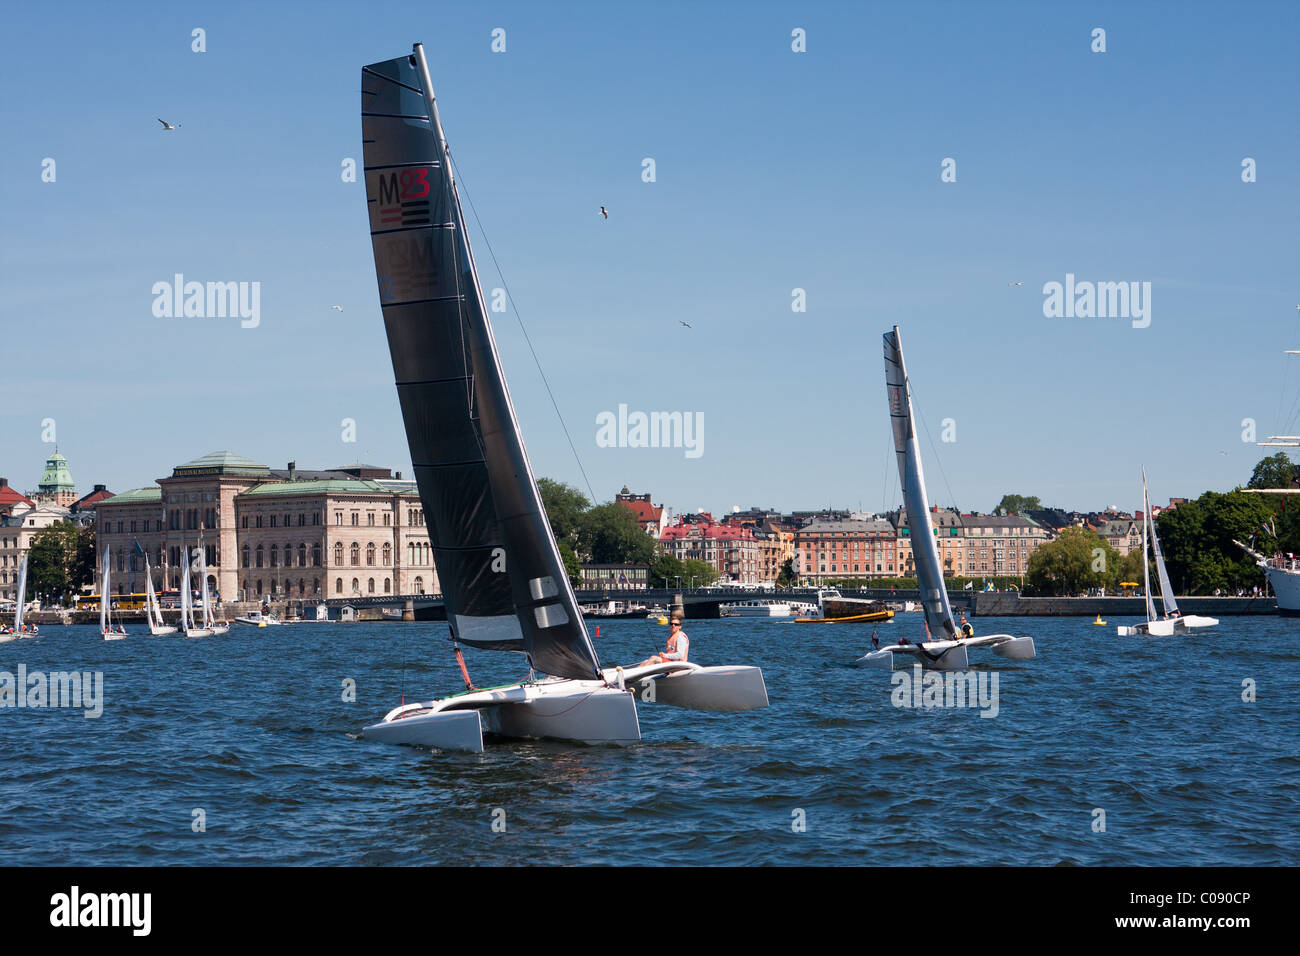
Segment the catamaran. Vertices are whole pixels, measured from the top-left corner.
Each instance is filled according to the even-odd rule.
[[[1143,571],[1146,623],[1129,626],[1117,626],[1118,636],[1170,636],[1190,629],[1214,627],[1219,623],[1217,619],[1194,615],[1184,615],[1179,611],[1162,554],[1151,509],[1144,467],[1142,471],[1144,504],[1143,521]],[[1151,591],[1148,561],[1148,549],[1154,558],[1164,615],[1157,615]]]
[[[897,644],[874,649],[856,662],[861,666],[893,667],[898,656],[929,668],[960,671],[969,667],[968,649],[988,646],[996,654],[1008,659],[1027,660],[1036,656],[1032,637],[1006,634],[965,637],[959,635],[941,572],[940,558],[932,527],[913,414],[910,386],[904,364],[899,327],[883,335],[887,394],[897,462],[910,529],[910,534],[926,627],[926,640],[913,643],[901,638]]]
[[[146,554],[145,561],[146,595],[146,617],[149,624],[150,631],[153,636],[163,636],[177,633],[177,627],[166,625],[163,618],[161,608],[154,589],[149,561]]]
[[[23,633],[23,622],[28,563],[28,555],[24,554],[21,559],[18,576],[14,623],[11,630],[0,629],[0,643],[9,642],[25,637],[34,636],[34,631],[30,633]]]
[[[369,65],[362,69],[363,144],[370,227],[380,297],[400,404],[444,597],[453,646],[468,692],[456,696],[400,706],[363,731],[367,740],[481,752],[484,732],[509,737],[624,744],[641,739],[634,692],[645,700],[704,710],[727,711],[765,707],[769,699],[758,667],[705,667],[680,661],[621,669],[601,667],[543,508],[507,388],[468,238],[458,192],[422,46],[416,43],[411,55]],[[520,683],[484,691],[474,688],[459,646],[525,652],[531,676]]]
[[[114,629],[111,616],[111,596],[110,592],[111,578],[110,570],[111,566],[111,555],[110,550],[106,549],[103,556],[100,591],[100,629],[104,640],[120,640],[126,638],[128,634],[120,623]]]

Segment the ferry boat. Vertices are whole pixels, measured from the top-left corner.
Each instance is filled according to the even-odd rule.
[[[720,616],[725,618],[734,617],[786,618],[792,615],[792,604],[772,599],[756,599],[723,604],[720,608]]]
[[[803,623],[823,622],[862,623],[882,622],[892,620],[895,613],[882,602],[861,598],[842,597],[837,589],[823,589],[818,591],[818,613],[799,616],[795,618],[796,622]]]

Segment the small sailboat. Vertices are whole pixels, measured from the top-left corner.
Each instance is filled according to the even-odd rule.
[[[146,597],[146,615],[152,636],[163,636],[177,633],[177,627],[166,625],[163,618],[161,608],[156,595],[152,580],[152,576],[147,554],[145,558]]]
[[[1026,660],[1036,656],[1032,637],[1006,634],[963,637],[958,632],[941,572],[940,557],[933,533],[913,414],[909,384],[904,364],[899,326],[895,328],[884,336],[884,353],[888,401],[897,462],[910,528],[910,534],[926,628],[926,639],[913,643],[903,638],[896,644],[875,649],[856,661],[859,666],[894,667],[896,658],[901,656],[929,668],[948,670],[963,670],[969,667],[968,649],[988,646],[994,653],[1007,659]]]
[[[769,699],[758,667],[705,667],[681,661],[628,668],[601,668],[544,511],[507,387],[466,232],[462,209],[422,47],[416,43],[412,54],[363,67],[361,80],[365,179],[379,293],[401,407],[445,602],[454,650],[469,692],[452,697],[400,706],[363,731],[366,740],[481,752],[484,731],[507,737],[624,744],[641,739],[634,691],[644,700],[718,712],[766,707]],[[460,644],[526,653],[531,675],[520,683],[485,691],[474,688],[459,648]]]
[[[191,560],[188,546],[182,549],[183,556],[181,578],[181,620],[180,624],[182,631],[187,638],[197,638],[213,636],[213,632],[207,628],[201,626],[195,621],[191,577]]]
[[[1143,570],[1145,607],[1147,620],[1145,624],[1117,627],[1118,636],[1169,636],[1192,629],[1213,627],[1219,623],[1217,619],[1194,615],[1183,615],[1178,608],[1160,547],[1152,516],[1144,467],[1142,471],[1144,508],[1143,517]],[[1154,559],[1164,614],[1158,617],[1151,591],[1148,558],[1148,550]]]
[[[128,634],[120,623],[115,628],[112,622],[111,609],[111,551],[106,549],[103,556],[100,592],[100,627],[103,640],[120,640],[126,638]]]
[[[11,629],[0,629],[0,643],[11,642],[24,637],[35,636],[35,631],[25,634],[23,622],[28,564],[28,555],[24,554],[21,560],[18,575],[14,623]]]
[[[215,619],[212,607],[212,597],[210,593],[206,571],[206,564],[205,549],[200,545],[198,552],[199,573],[201,578],[201,587],[203,622],[203,628],[211,632],[211,636],[219,636],[227,634],[230,629],[229,623],[218,623]]]

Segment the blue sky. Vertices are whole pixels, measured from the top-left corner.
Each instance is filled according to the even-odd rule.
[[[1300,380],[1281,353],[1300,344],[1296,242],[1300,7],[1293,3],[1223,4],[392,3],[71,5],[10,7],[3,16],[6,148],[0,156],[0,294],[7,387],[0,408],[0,473],[22,491],[36,486],[46,454],[41,421],[52,417],[80,490],[145,486],[180,462],[223,448],[272,464],[322,468],[360,459],[410,470],[375,287],[362,184],[341,182],[341,161],[360,158],[359,68],[424,43],[463,191],[481,218],[599,499],[627,484],[676,509],[890,507],[899,502],[890,449],[879,335],[899,323],[918,406],[935,444],[923,443],[932,500],[986,511],[1013,490],[1066,507],[1138,506],[1140,465],[1147,465],[1154,500],[1242,483],[1265,450],[1242,441],[1242,419],[1255,418],[1260,437],[1286,429]],[[493,320],[535,472],[584,484],[512,313]],[[179,272],[191,280],[260,282],[261,324],[245,330],[233,319],[155,318],[151,286]],[[1081,280],[1151,282],[1151,320],[1044,318],[1042,285],[1070,274]],[[596,446],[596,415],[628,408],[703,413],[705,452]],[[473,235],[484,288],[502,285],[480,234]],[[957,182],[939,181],[943,158],[956,159]],[[807,31],[807,53],[791,52],[793,28]],[[1243,157],[1257,161],[1257,182],[1241,182]],[[807,312],[791,312],[792,289],[806,289]],[[657,182],[641,182],[642,158],[655,159]],[[1093,28],[1106,29],[1106,53],[1091,52]],[[207,52],[191,52],[193,28],[205,29]],[[357,442],[342,442],[342,419],[356,420]],[[945,418],[956,421],[956,442],[939,441]],[[506,30],[506,53],[489,48],[496,27]],[[56,181],[41,182],[44,158],[56,160]]]

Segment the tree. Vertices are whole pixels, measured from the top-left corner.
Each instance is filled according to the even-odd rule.
[[[653,538],[642,529],[632,511],[619,503],[611,502],[591,508],[583,515],[577,529],[578,551],[595,563],[623,563],[648,565],[654,556],[656,544]]]
[[[665,552],[660,551],[655,556],[650,566],[649,581],[652,588],[690,587],[693,578],[695,586],[705,586],[712,583],[721,576],[713,565],[696,559],[681,560]]]
[[[69,572],[69,579],[74,591],[83,585],[94,583],[97,566],[97,552],[95,527],[89,525],[78,529],[76,551]]]
[[[1217,590],[1233,590],[1263,583],[1262,573],[1232,540],[1245,541],[1258,533],[1257,548],[1266,553],[1274,549],[1276,542],[1269,528],[1274,506],[1262,496],[1235,490],[1227,493],[1207,491],[1194,501],[1182,503],[1161,513],[1157,520],[1157,531],[1173,585],[1180,593],[1205,594]]]
[[[793,559],[787,559],[783,564],[774,584],[780,588],[792,587],[797,580],[798,574],[794,567],[794,563]]]
[[[713,565],[699,559],[687,559],[682,562],[682,584],[697,587],[707,586],[713,583],[720,577],[720,573]]]
[[[572,544],[567,540],[562,539],[557,542],[560,555],[571,584],[575,589],[582,588],[584,583],[582,573],[581,564],[575,552]]]
[[[1073,595],[1094,587],[1112,586],[1121,571],[1122,563],[1117,552],[1095,533],[1085,528],[1071,527],[1062,530],[1056,539],[1041,546],[1031,554],[1026,582],[1037,593],[1053,595]]]
[[[1279,452],[1261,460],[1255,466],[1247,487],[1254,489],[1283,488],[1290,488],[1296,477],[1296,466],[1285,452]]]
[[[71,522],[59,521],[41,530],[33,537],[31,547],[28,553],[28,597],[41,596],[48,600],[69,596],[75,588],[73,570],[78,554],[78,530]]]
[[[590,507],[590,502],[576,487],[547,478],[539,478],[538,487],[545,511],[557,541],[572,540],[576,534],[583,516]]]
[[[1038,510],[1042,508],[1039,496],[1024,496],[1016,494],[1005,494],[994,512],[1005,515],[1022,514],[1032,510]]]

